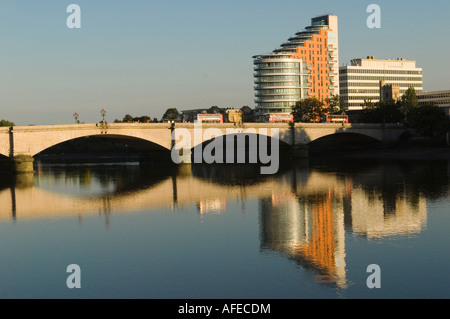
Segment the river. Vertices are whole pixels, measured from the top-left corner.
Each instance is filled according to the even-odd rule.
[[[450,224],[449,161],[411,161],[311,159],[282,165],[276,175],[260,175],[258,166],[208,165],[169,167],[131,163],[52,164],[36,161],[34,174],[16,176],[0,174],[0,298],[146,298],[150,299],[241,298],[245,299],[400,298],[449,298],[450,243],[448,236]],[[78,265],[77,278],[79,288],[69,288],[69,265]]]

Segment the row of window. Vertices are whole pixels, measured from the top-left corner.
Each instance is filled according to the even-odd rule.
[[[299,98],[301,98],[299,94],[287,95],[268,95],[268,96],[264,94],[256,94],[255,96],[263,100],[287,100],[296,101],[301,99]]]
[[[269,74],[301,74],[300,70],[298,68],[296,69],[291,68],[293,69],[260,69],[255,71],[257,72],[253,75],[256,76],[257,76]]]
[[[341,95],[356,94],[372,94],[374,93],[379,94],[380,92],[380,90],[370,89],[340,89],[340,93]],[[400,90],[400,94],[404,94],[407,90],[403,89],[404,90]]]
[[[380,90],[378,89],[341,89],[340,92],[341,95],[347,94],[358,93],[374,93],[379,94]]]
[[[445,93],[441,94],[430,94],[418,96],[418,99],[428,99],[445,98],[450,98],[450,93]]]
[[[273,62],[271,63],[258,63],[255,68],[256,71],[256,69],[273,68],[297,68],[298,70],[300,63],[286,62]]]
[[[340,76],[340,81],[357,80],[377,80],[382,81],[380,80],[395,81],[411,81],[422,82],[422,77],[400,77],[380,76],[351,76],[343,75],[345,76]]]
[[[299,94],[300,92],[300,88],[293,88],[289,89],[269,89],[259,90],[261,95],[266,94]]]
[[[364,87],[362,88],[369,87],[378,87],[380,86],[380,82],[374,83],[354,82],[340,82],[340,86],[343,87]],[[420,83],[409,83],[405,84],[397,83],[400,85],[404,87],[411,87],[418,88],[422,88],[422,84]]]
[[[282,54],[276,55],[278,54],[272,54],[274,55],[266,56],[257,56],[255,61],[254,62],[255,64],[260,63],[262,63],[262,61],[271,60],[275,59],[276,60],[280,59],[281,60],[291,59],[291,56],[286,55]]]
[[[296,102],[259,102],[261,103],[257,103],[257,107],[268,107],[272,108],[279,107],[281,108],[286,107],[291,107],[296,104],[294,103]]]
[[[406,74],[413,75],[417,74],[418,75],[422,75],[422,71],[401,70],[388,70],[360,69],[340,69],[339,72],[341,74],[353,74],[357,73],[374,74]]]
[[[360,101],[369,100],[373,100],[371,101],[377,100],[377,102],[380,98],[380,96],[379,95],[376,95],[372,96],[351,96],[347,97],[347,100],[362,100]]]
[[[273,82],[259,83],[258,86],[255,87],[255,89],[263,89],[269,87],[300,87],[300,82],[296,81],[298,82],[289,81],[291,82]]]
[[[255,83],[269,82],[286,81],[293,81],[298,82],[300,77],[298,76],[293,76],[285,75],[287,76],[279,75],[278,76],[274,76],[260,77],[256,80],[255,79]]]

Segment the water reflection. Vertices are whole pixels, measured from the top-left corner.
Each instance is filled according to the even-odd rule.
[[[300,267],[311,270],[317,281],[343,288],[347,287],[345,235],[349,234],[370,240],[375,240],[388,236],[408,236],[422,232],[427,226],[427,202],[448,196],[449,162],[417,163],[334,163],[325,165],[319,161],[286,166],[275,175],[259,175],[259,167],[245,166],[204,166],[158,167],[131,165],[39,165],[34,175],[23,175],[15,178],[5,177],[0,180],[0,222],[76,216],[79,221],[86,214],[104,214],[106,226],[110,223],[109,214],[114,213],[148,211],[159,208],[172,210],[195,205],[200,214],[223,214],[227,212],[227,202],[257,199],[259,203],[260,252],[275,252],[295,262]]]

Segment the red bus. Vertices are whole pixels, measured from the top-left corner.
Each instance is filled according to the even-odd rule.
[[[293,114],[285,113],[273,113],[269,114],[269,122],[293,122]]]
[[[223,115],[221,114],[197,114],[197,122],[200,123],[204,122],[205,123],[223,123]]]
[[[348,119],[348,115],[325,115],[322,120],[323,123],[349,123]]]

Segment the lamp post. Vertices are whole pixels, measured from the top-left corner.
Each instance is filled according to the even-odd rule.
[[[79,117],[78,113],[74,113],[73,116],[75,120],[75,124],[79,124],[79,123],[78,119]]]
[[[102,110],[100,112],[102,116],[103,120],[102,122],[105,123],[105,118],[106,112],[102,107]]]

